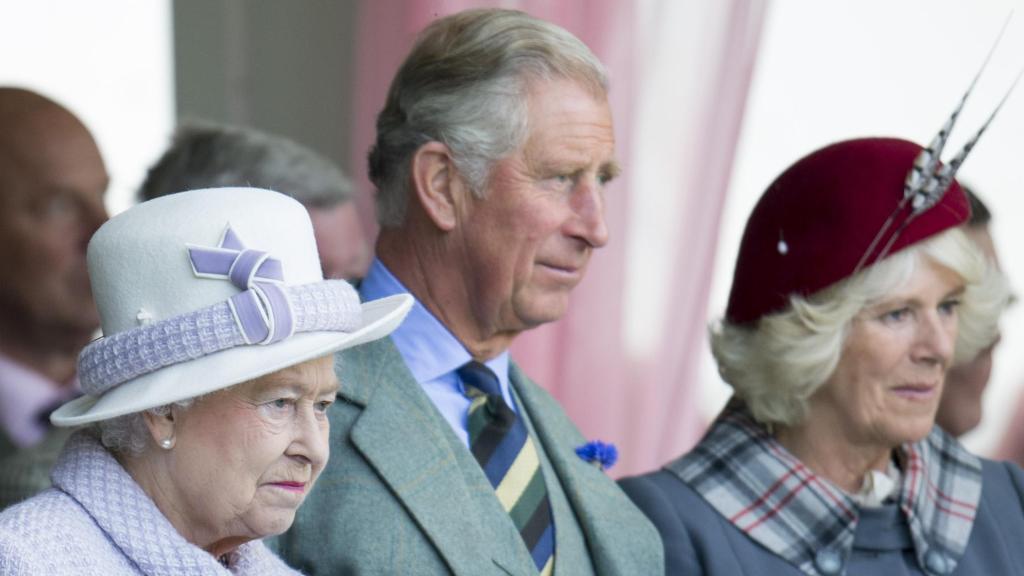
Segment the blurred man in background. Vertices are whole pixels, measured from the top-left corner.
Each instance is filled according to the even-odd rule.
[[[0,259],[4,264],[0,282],[0,508],[15,503],[49,486],[49,471],[67,435],[49,427],[48,412],[77,393],[76,364],[79,351],[92,339],[99,322],[88,279],[85,256],[88,240],[107,217],[103,201],[109,179],[96,142],[81,121],[65,108],[43,96],[25,89],[0,87]]]
[[[150,170],[140,190],[141,201],[172,193],[195,189],[230,186],[250,186],[278,191],[296,199],[305,206],[310,213],[325,278],[353,279],[361,277],[366,271],[372,255],[352,197],[352,184],[332,162],[310,149],[286,138],[244,128],[204,124],[181,126],[175,133],[171,146]]]
[[[983,394],[991,375],[993,351],[998,343],[998,339],[972,357],[965,359],[958,358],[947,373],[942,396],[936,417],[936,423],[953,436],[960,437],[979,425],[983,412]],[[971,217],[964,226],[966,234],[987,257],[993,268],[990,273],[1000,274],[998,258],[990,231],[991,213],[985,203],[970,189],[964,186],[971,208]],[[1001,283],[1006,292],[986,299],[991,305],[1005,307],[1013,300],[1007,283]],[[971,329],[965,326],[960,329]]]

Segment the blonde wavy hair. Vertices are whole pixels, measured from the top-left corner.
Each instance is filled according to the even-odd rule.
[[[953,364],[969,361],[998,338],[998,319],[1013,297],[1008,281],[995,265],[989,261],[959,228],[953,228],[890,256],[855,275],[809,297],[791,296],[789,306],[783,311],[763,317],[753,326],[734,325],[722,320],[710,327],[711,348],[722,378],[733,387],[737,397],[745,402],[756,420],[768,426],[797,424],[805,417],[809,399],[834,372],[842,355],[851,322],[860,311],[905,284],[925,257],[955,272],[964,280],[965,288],[958,311],[958,331]]]

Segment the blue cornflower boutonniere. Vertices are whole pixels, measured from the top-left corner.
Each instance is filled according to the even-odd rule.
[[[575,449],[576,454],[585,461],[595,465],[602,471],[610,469],[616,463],[618,456],[617,448],[611,443],[606,443],[599,441],[591,441]]]

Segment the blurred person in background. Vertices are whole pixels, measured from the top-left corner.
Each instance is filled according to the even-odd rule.
[[[1019,392],[1015,402],[1015,407],[999,442],[995,456],[997,458],[1013,462],[1024,467],[1024,392]]]
[[[296,199],[306,207],[312,220],[324,274],[328,278],[355,279],[364,276],[372,255],[353,199],[353,186],[336,165],[318,153],[287,138],[241,127],[196,123],[180,126],[173,137],[171,146],[151,168],[140,189],[141,200],[148,200],[174,192],[196,189],[229,186],[250,186],[278,191]]]
[[[68,434],[51,428],[48,418],[54,407],[77,394],[76,361],[80,350],[92,339],[99,323],[88,280],[85,257],[87,241],[107,217],[103,199],[110,180],[96,143],[85,125],[63,106],[33,91],[0,86],[0,258],[5,264],[0,276],[0,509],[28,497],[50,485],[49,472]]]
[[[983,410],[983,395],[992,371],[993,352],[999,341],[998,336],[992,343],[986,346],[972,358],[955,358],[954,363],[947,374],[942,396],[936,416],[936,424],[954,436],[959,437],[974,429],[981,422]],[[1004,309],[1011,303],[1012,299],[1007,280],[1001,276],[998,257],[990,231],[991,213],[985,203],[968,186],[962,186],[971,206],[971,216],[964,226],[965,233],[985,255],[991,269],[986,273],[995,276],[987,285],[1001,292],[1002,300],[998,297],[985,299],[993,305]]]

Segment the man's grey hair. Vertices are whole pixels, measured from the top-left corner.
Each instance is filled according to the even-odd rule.
[[[604,67],[580,40],[560,27],[518,11],[498,9],[483,9],[462,11],[434,22],[422,32],[391,84],[384,108],[377,117],[377,139],[368,157],[369,177],[376,187],[378,221],[382,227],[399,227],[404,220],[410,189],[410,166],[413,153],[428,141],[442,142],[451,150],[454,164],[475,195],[482,197],[493,163],[521,147],[528,135],[528,92],[531,82],[560,79],[576,81],[596,96],[605,97],[608,82]]]
[[[352,198],[353,188],[351,183],[334,163],[316,152],[287,138],[245,128],[203,123],[191,123],[178,127],[171,146],[150,170],[140,189],[141,200],[147,200],[173,193],[195,189],[230,186],[247,186],[270,189],[290,196],[309,208],[328,208]]]
[[[954,228],[899,252],[847,279],[808,298],[792,296],[787,309],[761,318],[755,326],[735,325],[722,321],[711,328],[711,347],[721,375],[747,405],[755,419],[763,424],[790,426],[800,423],[806,415],[808,400],[832,375],[839,363],[851,324],[860,312],[906,283],[916,268],[927,258],[957,273],[964,280],[965,288],[958,311],[958,332],[952,364],[956,364],[972,358],[997,339],[999,317],[1012,298],[1012,291],[1006,278],[958,228]]]

